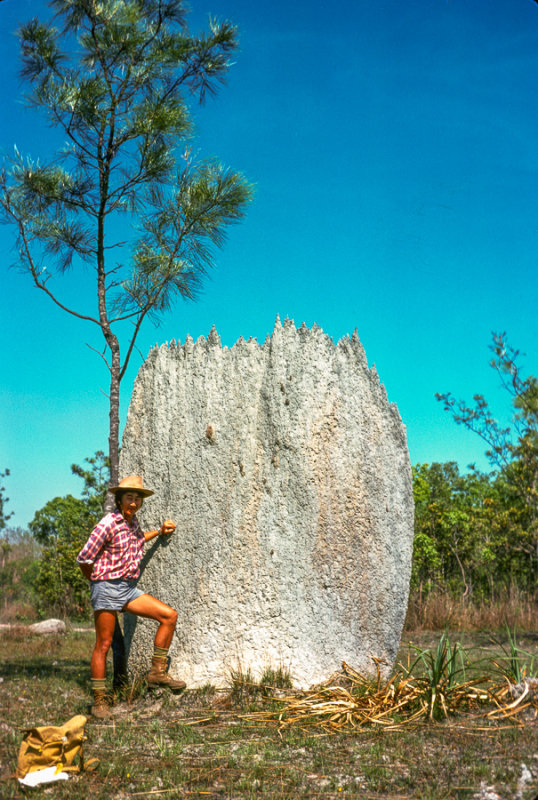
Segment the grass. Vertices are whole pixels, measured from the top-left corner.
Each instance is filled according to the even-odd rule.
[[[490,685],[500,680],[499,669],[519,670],[519,675],[529,674],[538,655],[538,635],[531,632],[517,636],[506,629],[493,636],[485,633],[458,634],[459,640],[453,645],[452,636],[424,633],[411,635],[403,642],[398,661],[403,665],[400,678],[421,690],[428,712],[414,720],[390,727],[369,722],[337,727],[306,719],[285,725],[278,718],[292,707],[282,696],[289,692],[287,675],[269,671],[258,684],[246,675],[232,675],[229,692],[206,687],[179,695],[151,693],[139,686],[129,701],[119,702],[113,723],[88,722],[85,756],[101,760],[96,770],[75,775],[70,780],[31,790],[32,797],[77,800],[108,800],[190,798],[233,800],[319,798],[370,798],[374,800],[475,800],[486,797],[490,786],[502,800],[534,800],[538,792],[538,725],[532,717],[533,707],[513,718],[487,716],[497,708],[492,697],[485,704],[453,703],[462,686],[486,675]],[[0,632],[0,772],[13,773],[24,729],[39,724],[61,724],[77,713],[88,714],[89,657],[93,641],[91,634],[73,632],[61,637],[32,637],[21,629]],[[385,689],[382,683],[361,681],[351,669],[339,682],[358,707]],[[9,778],[0,783],[0,797],[13,800],[24,796],[17,782]]]
[[[502,630],[507,624],[510,628],[531,632],[536,631],[536,622],[538,611],[538,594],[533,596],[519,591],[514,585],[502,591],[496,599],[472,600],[461,596],[457,597],[443,590],[431,591],[425,598],[416,590],[410,594],[405,625],[406,632],[410,633],[414,632],[441,631],[447,629],[464,632],[490,630]]]

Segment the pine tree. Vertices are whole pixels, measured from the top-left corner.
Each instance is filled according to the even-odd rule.
[[[30,84],[29,102],[47,115],[52,127],[62,132],[67,144],[48,164],[17,153],[0,174],[0,201],[4,218],[17,228],[18,262],[39,289],[65,312],[100,329],[105,342],[102,355],[110,374],[109,405],[109,449],[111,485],[118,484],[120,387],[144,320],[159,318],[178,298],[193,299],[208,268],[214,264],[215,249],[224,245],[226,227],[242,218],[253,193],[243,177],[213,161],[196,161],[191,155],[192,123],[186,99],[204,100],[223,81],[238,41],[235,26],[210,19],[208,33],[195,37],[188,32],[184,0],[53,0],[48,4],[56,12],[52,24],[33,19],[19,29],[23,79]],[[88,297],[76,308],[62,297],[62,282],[55,279],[67,271],[90,266],[94,274],[94,313],[88,311]]]

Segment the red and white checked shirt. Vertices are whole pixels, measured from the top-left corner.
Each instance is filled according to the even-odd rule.
[[[138,578],[140,574],[140,563],[144,549],[145,539],[137,519],[133,517],[131,526],[119,512],[113,512],[106,515],[92,531],[88,540],[76,558],[78,563],[89,563],[94,565],[90,580],[94,581],[120,579],[132,580]]]

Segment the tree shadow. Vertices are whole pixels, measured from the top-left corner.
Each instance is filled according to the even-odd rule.
[[[6,689],[10,682],[17,682],[23,679],[48,679],[55,678],[75,684],[80,688],[86,691],[88,682],[87,675],[91,660],[58,660],[51,662],[51,655],[47,654],[41,658],[35,658],[30,662],[20,659],[8,660],[3,662],[1,671],[4,685]]]

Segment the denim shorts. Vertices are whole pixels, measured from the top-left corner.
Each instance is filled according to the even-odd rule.
[[[136,581],[121,579],[93,581],[90,584],[90,600],[94,611],[102,610],[119,611],[123,610],[128,603],[144,594],[136,585]]]

